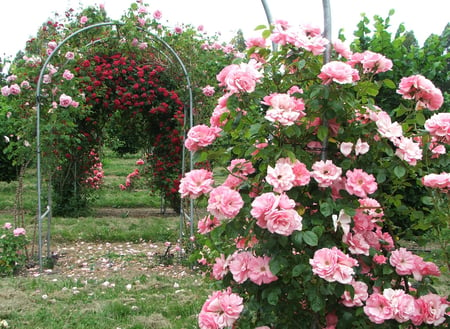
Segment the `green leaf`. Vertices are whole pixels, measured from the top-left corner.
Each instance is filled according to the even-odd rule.
[[[424,125],[424,124],[426,120],[424,115],[422,111],[417,111],[416,114],[416,123],[419,125]]]
[[[303,235],[303,239],[305,242],[307,244],[311,246],[317,246],[319,238],[318,237],[314,232],[310,231],[305,231]]]
[[[279,298],[280,293],[281,295],[281,290],[280,288],[276,288],[269,292],[268,296],[267,297],[268,303],[271,305],[277,305]]]
[[[426,205],[434,205],[433,198],[429,196],[423,196],[421,199],[422,203]]]
[[[324,202],[320,204],[320,211],[322,215],[326,217],[330,216],[333,212],[333,208],[332,204],[325,202]]]
[[[328,127],[322,126],[320,126],[318,130],[317,135],[320,141],[322,141],[326,138],[328,137]]]
[[[394,173],[398,178],[402,178],[405,174],[406,173],[406,169],[402,166],[396,166],[394,169]]]
[[[385,79],[384,81],[383,79],[383,84],[388,88],[392,89],[396,89],[396,85],[393,81],[389,79]]]
[[[264,30],[262,33],[262,37],[266,39],[270,37],[271,33],[271,31],[269,30]]]
[[[300,248],[302,246],[303,242],[303,232],[299,231],[295,231],[291,236],[291,238],[293,242],[295,247]]]

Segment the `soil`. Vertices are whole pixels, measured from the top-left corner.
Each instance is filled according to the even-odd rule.
[[[38,263],[30,264],[24,275],[40,276],[47,275],[57,275],[74,278],[95,279],[95,280],[113,276],[134,277],[152,272],[177,277],[185,275],[190,270],[184,266],[180,265],[182,255],[175,245],[166,245],[162,242],[155,242],[141,241],[137,243],[127,242],[116,243],[102,242],[97,243],[80,241],[73,243],[51,243],[51,256],[43,261],[42,272]],[[152,208],[112,208],[104,207],[95,209],[95,217],[125,217],[142,218],[160,216],[176,216],[177,214],[172,210],[167,209],[164,214],[160,209]],[[44,244],[43,253],[47,256],[46,246]]]

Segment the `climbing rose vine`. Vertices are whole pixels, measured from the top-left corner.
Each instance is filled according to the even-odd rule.
[[[322,37],[320,29],[312,26],[295,27],[284,21],[277,21],[272,27],[262,30],[262,37],[247,40],[246,56],[237,57],[232,64],[218,72],[215,93],[223,92],[211,116],[210,125],[200,124],[191,128],[184,144],[193,153],[197,166],[181,179],[179,190],[182,196],[207,207],[208,214],[198,221],[198,255],[219,288],[208,297],[199,314],[199,325],[201,329],[232,328],[398,328],[438,326],[448,323],[447,312],[449,302],[432,288],[433,277],[441,275],[439,267],[398,244],[388,213],[388,205],[402,206],[402,200],[393,201],[388,189],[407,188],[411,176],[417,186],[429,194],[417,208],[424,216],[436,216],[436,209],[448,219],[448,115],[439,112],[443,104],[443,94],[426,77],[415,75],[396,81],[380,78],[382,73],[395,69],[391,60],[380,54],[368,51],[355,53],[341,41],[334,43],[331,62],[324,64],[322,54],[330,42]],[[382,86],[387,86],[400,101],[402,111],[379,108],[373,100]],[[272,42],[278,46],[276,51],[267,46]]]

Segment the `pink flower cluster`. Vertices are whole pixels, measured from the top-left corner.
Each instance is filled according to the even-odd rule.
[[[222,129],[218,127],[209,127],[203,124],[201,124],[193,127],[189,130],[187,134],[187,138],[185,141],[185,147],[190,151],[196,151],[207,146],[211,145],[219,135]]]
[[[246,181],[248,179],[248,175],[252,174],[256,171],[251,162],[245,159],[233,159],[227,169],[231,173],[227,177],[223,184],[224,185],[234,189],[240,186],[242,182]]]
[[[210,118],[210,125],[213,127],[221,127],[226,124],[227,120],[225,117],[225,113],[229,113],[230,112],[228,108],[227,107],[227,101],[229,97],[230,94],[225,94],[224,96],[220,97],[218,101],[218,105],[214,108],[213,112]]]
[[[209,213],[218,218],[219,220],[224,219],[231,219],[237,216],[237,215],[243,206],[244,202],[240,194],[236,191],[227,186],[222,185],[211,190],[209,196],[207,209]]]
[[[77,107],[78,107],[79,103],[73,100],[72,97],[65,94],[61,94],[59,100],[59,105],[62,107],[66,108],[70,106]]]
[[[103,182],[104,172],[102,163],[98,155],[95,151],[96,150],[91,150],[89,153],[89,157],[93,162],[92,166],[91,167],[87,173],[88,177],[85,179],[84,183],[88,185],[90,188],[95,189],[99,189],[101,185]]]
[[[189,172],[181,179],[179,188],[179,192],[182,198],[189,197],[192,199],[195,199],[202,195],[210,192],[213,188],[214,181],[212,172],[208,171],[204,169],[197,169]]]
[[[302,99],[299,99],[288,94],[273,93],[269,95],[264,97],[262,104],[270,106],[265,115],[265,118],[271,122],[278,123],[283,126],[291,126],[307,114],[304,111],[305,105]]]
[[[370,110],[369,115],[370,119],[376,123],[378,133],[392,142],[397,148],[395,154],[401,159],[405,161],[409,164],[413,166],[417,165],[417,161],[422,159],[423,153],[419,143],[414,141],[412,138],[403,136],[402,128],[398,122],[392,122],[389,114],[381,110],[377,112],[371,111]]]
[[[432,142],[440,142],[446,144],[450,144],[450,113],[439,113],[433,115],[426,121],[424,125],[425,129],[429,132],[432,137]]]
[[[313,258],[309,260],[313,273],[323,279],[329,282],[338,282],[344,284],[350,284],[353,280],[353,276],[355,273],[353,267],[359,265],[357,261],[344,253],[336,247],[324,248],[315,251]]]
[[[294,46],[311,52],[315,55],[319,55],[324,52],[325,48],[329,41],[321,36],[321,31],[319,27],[308,25],[304,25],[297,27],[290,26],[287,21],[277,20],[274,25],[273,31],[270,37],[271,42],[282,45],[290,44]]]
[[[377,190],[378,186],[374,176],[365,172],[360,169],[354,169],[353,171],[349,170],[346,172],[346,176],[345,187],[348,193],[352,195],[355,195],[361,198],[365,198],[368,194],[372,194]]]
[[[215,90],[213,86],[208,85],[203,88],[202,89],[202,93],[206,96],[211,97],[215,94]]]
[[[353,67],[361,66],[363,70],[363,73],[371,73],[375,74],[385,72],[391,70],[393,66],[393,64],[391,60],[380,54],[368,50],[361,53],[353,53],[350,58],[350,59],[347,63]]]
[[[271,185],[274,191],[280,193],[290,190],[293,186],[303,186],[308,185],[310,181],[311,173],[307,170],[306,165],[302,163],[297,159],[293,162],[288,158],[281,158],[276,161],[275,167],[268,166],[266,178],[267,183]]]
[[[442,93],[440,89],[436,88],[432,82],[421,75],[414,75],[409,77],[405,77],[401,79],[397,93],[401,94],[404,99],[411,99],[417,101],[416,109],[428,108],[429,110],[434,111],[438,109],[442,106],[443,102],[443,97]]]
[[[388,288],[383,291],[383,293],[375,292],[368,297],[366,304],[363,308],[364,312],[373,323],[380,324],[388,320],[394,319],[401,324],[410,320],[415,326],[419,326],[424,323],[431,325],[438,326],[445,321],[446,310],[449,304],[445,299],[437,295],[431,293],[420,297],[416,299],[401,289],[394,289]]]
[[[345,243],[349,246],[349,250],[352,254],[369,256],[370,248],[372,248],[378,251],[386,250],[390,250],[394,248],[394,243],[390,234],[381,230],[381,226],[384,214],[378,201],[370,198],[363,198],[358,200],[360,205],[360,207],[356,209],[355,214],[353,217],[353,226],[350,232],[345,232],[342,238],[344,243]]]
[[[422,257],[416,255],[409,251],[405,248],[400,248],[391,252],[389,260],[390,264],[395,267],[396,273],[403,276],[406,275],[413,275],[416,281],[422,281],[423,276],[431,275],[436,276],[440,276],[440,271],[438,267],[432,262],[428,262],[424,261]]]
[[[259,71],[261,64],[254,60],[250,60],[248,63],[232,64],[226,67],[217,75],[217,79],[219,82],[219,86],[225,87],[229,92],[234,93],[239,93],[243,92],[250,93],[254,91],[257,84],[264,75]]]
[[[200,329],[216,329],[231,328],[240,315],[243,310],[243,298],[232,292],[230,288],[226,290],[213,292],[208,298],[202,307],[198,317],[198,321]]]
[[[422,179],[422,183],[423,185],[428,187],[441,189],[443,191],[447,191],[447,193],[450,189],[450,173],[442,172],[444,173],[436,174],[431,174],[425,175]]]
[[[21,93],[21,89],[19,85],[17,84],[13,84],[10,86],[3,86],[1,89],[1,94],[6,97],[12,95],[18,95]]]
[[[340,150],[343,155],[347,157],[351,154],[351,153],[354,148],[355,155],[357,156],[365,154],[369,151],[370,147],[370,146],[367,142],[363,142],[359,137],[355,145],[351,142],[342,142],[340,145]]]
[[[332,160],[325,160],[327,161],[320,160],[322,161],[315,162],[312,167],[312,171],[311,176],[318,183],[319,187],[329,187],[335,183],[339,180],[342,173],[342,169],[333,164]]]
[[[13,231],[13,235],[16,237],[23,235],[26,235],[26,230],[23,228],[19,228],[21,227],[14,229]]]
[[[358,70],[352,68],[350,64],[338,61],[332,61],[322,66],[321,72],[318,76],[322,81],[323,84],[327,85],[331,83],[331,82],[335,82],[339,84],[349,84],[357,81],[360,79]]]
[[[269,263],[271,258],[267,256],[254,256],[251,252],[245,251],[243,252],[235,253],[226,259],[223,255],[217,258],[213,268],[212,274],[215,279],[220,280],[229,272],[231,272],[234,281],[240,284],[248,280],[258,285],[268,284],[279,279],[271,272]]]
[[[206,234],[210,232],[216,227],[220,225],[220,222],[216,217],[207,215],[198,221],[198,232],[201,234]]]
[[[252,207],[251,214],[257,220],[256,224],[262,228],[269,230],[272,233],[288,236],[292,234],[296,230],[300,231],[302,228],[302,218],[295,209],[295,201],[291,199],[285,194],[276,195],[272,192],[268,192],[256,197],[251,204]]]
[[[121,184],[119,186],[121,190],[123,190],[130,189],[132,185],[133,180],[139,178],[140,173],[139,169],[135,168],[134,171],[127,175],[125,183],[125,185]]]

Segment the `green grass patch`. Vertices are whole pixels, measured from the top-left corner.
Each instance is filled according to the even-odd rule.
[[[164,276],[152,273],[128,279],[120,277],[110,277],[99,280],[91,280],[73,279],[56,276],[44,276],[37,278],[5,278],[0,283],[0,297],[2,304],[0,311],[0,319],[6,320],[11,328],[40,328],[53,329],[69,328],[73,329],[90,328],[102,329],[121,328],[149,328],[162,329],[197,328],[196,316],[208,294],[208,288],[196,274],[185,274],[179,277]]]

